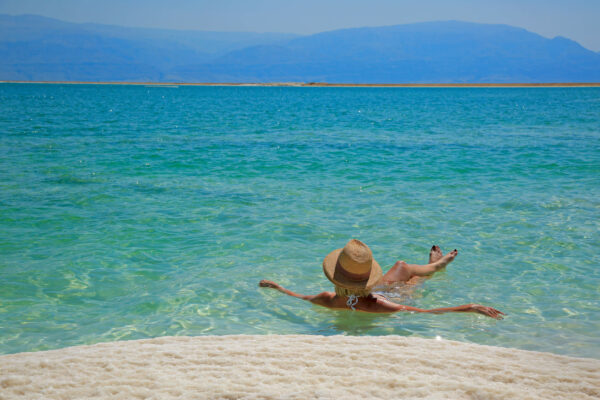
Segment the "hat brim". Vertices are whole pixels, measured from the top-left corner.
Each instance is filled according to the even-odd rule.
[[[376,285],[382,278],[382,270],[379,264],[373,259],[369,278],[359,281],[352,280],[343,274],[343,271],[339,271],[338,264],[338,257],[343,249],[341,248],[333,251],[326,256],[323,262],[323,270],[326,276],[331,282],[340,287],[350,289],[370,289]]]

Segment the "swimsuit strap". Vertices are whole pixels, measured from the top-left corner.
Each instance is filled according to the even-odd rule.
[[[348,296],[348,299],[346,303],[353,311],[355,311],[355,307],[354,307],[358,302],[358,296],[351,294],[352,295]]]

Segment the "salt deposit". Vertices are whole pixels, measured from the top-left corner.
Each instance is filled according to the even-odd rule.
[[[352,399],[441,398],[464,399],[598,399],[600,395],[600,360],[565,357],[551,354],[446,341],[394,336],[379,337],[317,336],[206,336],[202,337],[167,337],[145,340],[117,342],[67,348],[59,350],[0,356],[0,399],[174,399]]]

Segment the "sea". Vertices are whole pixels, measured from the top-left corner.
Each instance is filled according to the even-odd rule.
[[[167,336],[229,335],[233,334],[396,335],[443,339],[600,359],[600,88],[512,88],[216,87],[70,84],[4,84],[0,86],[0,354],[56,349],[76,345]],[[476,314],[450,313],[441,315],[406,313],[384,315],[326,309],[257,285],[266,278],[304,295],[333,290],[322,271],[323,257],[353,237],[367,243],[384,272],[398,260],[424,265],[432,245],[460,251],[453,264],[415,287],[387,288],[381,292],[392,301],[425,309],[475,303],[495,307],[508,315],[501,321]]]

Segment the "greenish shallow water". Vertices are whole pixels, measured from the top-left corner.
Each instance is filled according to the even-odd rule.
[[[0,353],[41,350],[90,343],[171,335],[292,334],[413,335],[600,358],[600,235],[600,88],[461,89],[169,87],[1,84],[0,93]],[[471,314],[422,315],[406,313],[384,316],[323,309],[257,286],[259,279],[271,279],[303,294],[332,289],[321,270],[322,257],[355,236],[368,244],[385,270],[398,259],[424,264],[431,244],[461,251],[453,264],[418,288],[411,297],[399,296],[394,300],[426,309],[475,302],[493,306],[509,314],[503,322]]]

